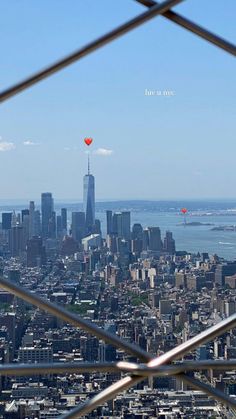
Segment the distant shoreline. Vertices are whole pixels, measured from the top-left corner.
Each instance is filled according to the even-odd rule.
[[[227,231],[227,232],[229,231],[236,232],[236,225],[226,225],[224,226],[217,226],[211,229],[211,231]]]
[[[194,222],[185,222],[177,224],[177,226],[195,226],[193,227],[197,226],[195,227],[200,226],[213,226],[214,224],[215,223],[210,223]]]

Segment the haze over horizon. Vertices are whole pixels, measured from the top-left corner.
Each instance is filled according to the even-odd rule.
[[[146,198],[148,199],[140,198],[130,198],[132,199],[124,198],[104,198],[96,199],[96,203],[129,202],[152,202],[156,203],[161,202],[159,203],[170,202],[195,202],[204,203],[211,202],[218,203],[216,202],[222,203],[220,202],[229,203],[236,203],[236,197],[228,198],[217,197],[207,198],[200,198],[202,197],[194,198],[188,198],[180,197],[175,199],[174,198],[158,199]],[[0,198],[0,205],[14,204],[27,204],[32,199],[36,204],[40,204],[41,200],[41,193],[39,197],[24,198]],[[83,198],[58,198],[53,195],[54,202],[57,203],[74,204],[78,203],[79,204],[83,204]],[[43,191],[46,192],[51,192],[49,191]]]

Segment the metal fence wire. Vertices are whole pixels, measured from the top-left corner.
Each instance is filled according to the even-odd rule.
[[[236,360],[228,361],[215,360],[203,361],[186,361],[174,362],[201,345],[212,340],[218,336],[230,330],[236,326],[236,314],[227,318],[160,356],[156,357],[140,348],[138,345],[127,342],[116,335],[108,332],[103,329],[55,304],[45,300],[33,293],[16,284],[4,279],[0,279],[0,286],[16,296],[54,315],[76,327],[80,327],[104,341],[124,350],[128,353],[141,360],[143,363],[120,362],[86,363],[77,362],[71,363],[64,363],[41,364],[32,365],[28,364],[5,364],[0,366],[0,374],[9,376],[24,375],[36,375],[46,373],[73,373],[98,372],[118,372],[129,373],[122,378],[84,403],[77,406],[62,417],[63,419],[68,418],[78,418],[90,412],[98,406],[111,399],[120,392],[128,389],[148,377],[159,376],[173,376],[197,389],[202,391],[230,408],[236,410],[236,400],[207,384],[187,375],[187,372],[191,372],[203,370],[222,370],[227,371],[236,369]]]
[[[78,418],[87,414],[105,402],[111,399],[119,393],[130,388],[148,377],[159,376],[173,376],[177,379],[207,394],[234,411],[236,411],[236,403],[235,399],[187,374],[189,372],[204,370],[220,370],[227,371],[236,369],[236,360],[228,361],[215,360],[203,361],[176,361],[201,345],[230,330],[236,326],[236,313],[162,355],[157,357],[145,351],[135,344],[130,343],[109,332],[53,303],[47,301],[16,284],[0,278],[0,286],[16,296],[54,315],[70,324],[83,329],[108,343],[113,345],[140,359],[141,363],[121,362],[88,363],[78,362],[70,363],[34,364],[1,364],[0,369],[0,374],[9,376],[24,375],[36,375],[46,373],[65,373],[104,372],[122,372],[124,377],[90,399],[64,414],[60,419]],[[134,0],[148,8],[148,10],[70,54],[21,81],[0,92],[0,103],[8,99],[79,60],[153,18],[160,15],[236,57],[236,46],[224,39],[175,12],[170,9],[184,0],[167,0],[160,3],[150,0]]]
[[[132,19],[84,46],[65,57],[39,71],[23,80],[0,92],[0,102],[3,102],[24,90],[59,71],[73,63],[79,60],[107,44],[155,17],[160,15],[193,33],[233,55],[236,56],[236,46],[224,39],[184,17],[174,12],[170,9],[185,0],[167,0],[160,3],[150,0],[134,0],[137,2],[142,4],[148,8],[149,10]]]

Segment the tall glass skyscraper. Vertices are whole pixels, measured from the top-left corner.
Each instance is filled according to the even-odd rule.
[[[76,241],[81,242],[82,238],[84,238],[86,234],[85,217],[85,213],[83,212],[72,212],[72,225],[71,223],[72,236]]]
[[[42,193],[41,198],[41,202],[42,222],[42,236],[43,238],[47,238],[51,237],[50,224],[53,217],[53,209],[54,207],[52,195],[51,193]]]
[[[94,176],[90,174],[90,170],[89,159],[88,160],[88,172],[89,173],[84,176],[84,180],[83,197],[84,207],[86,226],[87,233],[91,233],[93,229],[93,227],[95,223],[95,180]]]
[[[63,234],[66,234],[67,232],[67,210],[66,208],[62,208],[61,210],[62,226]]]

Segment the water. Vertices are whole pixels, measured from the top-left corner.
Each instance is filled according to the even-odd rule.
[[[236,259],[236,231],[214,231],[210,230],[215,226],[224,225],[236,225],[236,213],[234,216],[214,215],[209,216],[199,214],[186,216],[187,222],[193,222],[210,223],[215,224],[210,226],[205,225],[197,226],[185,226],[180,224],[184,222],[184,217],[178,213],[166,212],[156,212],[138,211],[134,213],[133,212],[131,218],[132,224],[137,222],[142,224],[143,227],[154,226],[160,226],[163,238],[167,229],[173,232],[173,236],[176,242],[176,250],[184,250],[195,253],[200,252],[207,252],[210,254],[216,254],[229,260],[233,260]],[[97,217],[102,221],[102,229],[104,232],[106,224],[104,212],[98,212]]]
[[[176,249],[192,252],[207,252],[210,254],[217,254],[225,259],[232,260],[236,259],[236,231],[212,231],[211,228],[219,226],[236,225],[236,202],[224,201],[193,201],[189,202],[179,201],[119,201],[115,202],[99,202],[96,204],[97,210],[96,217],[101,220],[103,236],[106,236],[106,209],[117,211],[127,210],[131,211],[131,223],[141,223],[143,227],[154,226],[160,226],[163,238],[166,230],[171,230],[176,241]],[[71,216],[71,211],[82,211],[82,204],[67,202],[68,203],[56,202],[55,209],[58,213],[62,207],[67,207],[68,211],[68,219],[70,222]],[[0,206],[0,213],[3,211],[10,211],[14,210],[19,211],[27,206],[20,203],[16,203],[7,205],[3,202]],[[179,210],[183,207],[188,207],[188,213],[185,220],[188,222],[198,222],[211,225],[189,226],[183,225],[184,221],[184,217]]]

